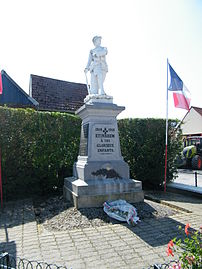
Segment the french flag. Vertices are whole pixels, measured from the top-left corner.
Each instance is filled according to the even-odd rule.
[[[3,87],[2,80],[2,76],[0,72],[0,94],[4,93],[3,92]]]
[[[169,91],[173,91],[173,96],[174,104],[176,108],[180,108],[184,109],[189,110],[191,98],[190,100],[190,93],[186,87],[181,79],[174,70],[170,64],[167,65],[169,65],[170,77],[170,85],[168,88]]]

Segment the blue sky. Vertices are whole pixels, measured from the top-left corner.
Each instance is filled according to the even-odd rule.
[[[109,68],[105,83],[105,91],[114,97],[114,103],[125,106],[126,110],[119,117],[151,117],[166,118],[166,63],[168,59],[191,93],[192,100],[191,105],[202,107],[202,1],[196,0],[106,0],[99,1],[95,0],[10,0],[0,0],[1,14],[0,18],[1,30],[0,55],[0,69],[4,69],[27,93],[29,89],[29,74],[35,74],[75,82],[85,83],[84,69],[88,59],[89,50],[93,47],[92,38],[96,34],[103,36],[102,45],[108,48],[107,60]],[[172,94],[169,94],[169,117],[182,119],[187,110],[177,109],[173,106]]]

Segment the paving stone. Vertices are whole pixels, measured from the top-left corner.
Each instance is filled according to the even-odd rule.
[[[95,251],[93,252],[94,251],[90,252],[79,252],[80,256],[80,257],[84,258],[96,256],[94,257],[100,257],[100,256],[97,251],[96,253]]]
[[[75,253],[70,255],[64,256],[63,257],[64,260],[69,262],[70,261],[76,261],[81,260],[81,258],[79,254],[77,254]]]
[[[101,263],[102,264],[98,264],[98,266],[95,264],[88,264],[86,268],[91,269],[99,268],[100,269],[107,269],[107,266],[105,264]]]
[[[104,226],[72,230],[72,231],[51,232],[44,229],[42,225],[38,226],[35,221],[32,206],[29,200],[29,205],[27,206],[23,203],[13,204],[6,214],[4,211],[4,218],[8,217],[6,221],[8,226],[5,231],[5,226],[0,219],[0,250],[7,249],[11,253],[16,254],[23,258],[42,260],[52,262],[57,262],[58,265],[66,263],[69,267],[82,269],[83,268],[132,268],[139,269],[146,268],[151,264],[158,262],[159,263],[170,260],[166,253],[166,247],[169,240],[179,234],[178,227],[180,225],[184,228],[188,221],[193,228],[198,229],[201,224],[201,215],[198,211],[202,211],[202,206],[198,204],[189,204],[189,208],[192,208],[193,213],[189,214],[182,212],[176,215],[159,219],[146,219],[134,227],[130,227],[125,224],[107,224]],[[174,204],[179,204],[187,208],[187,203],[170,201]],[[27,223],[23,224],[23,210],[26,211],[24,221]],[[6,231],[10,242],[6,243]],[[21,211],[20,206],[27,207]]]
[[[69,240],[65,240],[65,239],[62,241],[61,241],[57,239],[56,239],[55,243],[56,242],[58,246],[64,247],[64,245],[73,246],[75,245],[73,241],[68,239]]]
[[[97,263],[101,266],[105,266],[105,268],[109,268],[107,266],[107,262],[105,258],[104,260],[101,256],[101,259],[99,256],[97,261],[90,261],[88,262],[86,261],[87,266],[91,266],[91,268],[94,263],[95,268],[94,266],[95,269],[96,267],[98,268],[100,267],[95,266],[96,262]]]
[[[125,259],[125,262],[128,264],[133,264],[139,262],[143,261],[142,260],[142,259],[143,258],[134,256],[133,258],[133,256],[129,259]]]
[[[83,251],[87,250],[85,251],[95,250],[96,248],[89,242],[84,245],[75,245],[75,248],[79,251]]]
[[[146,269],[150,266],[150,264],[143,262],[140,262],[136,263],[132,266],[136,266],[132,268],[143,269],[145,268]]]
[[[100,254],[101,259],[110,260],[114,258],[118,258],[120,256],[115,252],[108,253],[110,252],[106,253],[103,255],[104,254]]]
[[[78,261],[74,263],[70,263],[72,264],[67,268],[70,269],[68,268],[77,269],[86,269],[87,268],[85,264],[81,263]]]
[[[100,250],[104,249],[109,247],[109,243],[104,242],[106,243],[102,243],[96,242],[98,243],[92,243],[93,247]]]
[[[109,269],[114,268],[125,268],[123,269],[128,268],[126,263],[124,261],[120,261],[118,260],[116,261],[106,261],[106,264],[107,268],[111,268]]]
[[[73,246],[74,247],[70,246],[65,246],[67,247],[61,247],[63,248],[58,247],[58,248],[60,252],[65,254],[75,252],[77,252],[77,249]]]

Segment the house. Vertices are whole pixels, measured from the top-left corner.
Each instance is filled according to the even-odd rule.
[[[31,74],[30,79],[30,87],[29,92],[30,96],[36,100],[39,104],[38,110],[49,111],[56,111],[73,113],[84,104],[84,99],[88,93],[86,84],[76,83],[59,80],[40,76]]]
[[[192,106],[185,116],[182,120],[182,122],[181,127],[183,136],[187,137],[188,136],[201,136],[202,134],[202,108]]]
[[[2,70],[0,74],[1,78],[2,86],[2,88],[0,96],[0,105],[2,106],[7,105],[5,106],[16,108],[16,107],[21,108],[32,108],[37,109],[38,105],[39,105],[37,101],[28,95],[4,70]]]

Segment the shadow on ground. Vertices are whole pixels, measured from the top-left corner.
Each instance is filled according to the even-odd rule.
[[[12,254],[15,259],[16,257],[16,245],[15,241],[9,241],[9,238],[6,224],[4,224],[4,237],[3,241],[1,237],[0,246],[0,254],[7,252],[7,253]],[[2,264],[3,265],[5,263],[5,259],[2,259],[0,262],[0,269]],[[2,237],[2,232],[1,235]]]
[[[35,220],[35,215],[34,213],[32,199],[28,199],[24,200],[19,200],[5,203],[3,209],[0,210],[1,217],[0,220],[0,229],[5,228],[5,225],[7,228],[11,228],[16,226],[21,225],[25,223],[30,222]]]
[[[49,199],[40,204],[36,205],[34,209],[36,216],[37,222],[44,225],[46,229],[56,231],[61,231],[75,229],[80,228],[93,227],[100,226],[108,224],[119,224],[120,222],[111,218],[104,212],[103,208],[86,208],[78,210],[71,205],[64,202],[62,196],[58,196]],[[135,208],[137,209],[138,215],[141,220],[153,218],[160,218],[169,216],[173,215],[177,213],[177,211],[173,209],[163,205],[150,201],[144,200],[146,201],[134,204]]]
[[[180,235],[178,228],[180,226],[184,227],[183,223],[174,220],[170,217],[180,212],[172,208],[152,201],[146,200],[144,202],[133,204],[136,208],[141,221],[137,225],[133,227],[126,223],[122,223],[108,216],[103,210],[103,208],[87,208],[78,210],[71,205],[64,202],[62,197],[54,197],[47,200],[40,204],[35,208],[35,212],[37,212],[37,221],[50,231],[61,231],[82,228],[102,226],[108,224],[120,224],[126,227],[149,245],[153,247],[164,245],[168,243],[172,238],[177,237],[184,238],[184,234]]]
[[[89,227],[96,227],[108,224],[121,224],[126,227],[149,245],[153,247],[164,245],[168,243],[170,239],[174,238],[175,236],[179,236],[178,226],[184,227],[184,224],[172,219],[171,216],[179,212],[174,209],[164,205],[147,200],[143,202],[134,204],[137,209],[138,215],[142,221],[133,227],[129,225],[110,218],[103,210],[103,208],[91,208],[78,210],[65,202],[64,201],[62,196],[56,196],[46,199],[32,201],[31,199],[8,204],[2,213],[0,224],[1,229],[9,228],[36,220],[39,224],[44,226],[48,231],[60,231],[84,228]],[[164,195],[163,199],[165,199]]]
[[[162,246],[163,245],[168,244],[169,241],[174,238],[180,239],[181,237],[182,241],[185,237],[184,229],[185,225],[182,223],[171,218],[167,217],[162,217],[164,218],[155,219],[141,222],[140,224],[135,227],[126,226],[131,230],[131,231],[137,235],[140,239],[144,241],[151,246],[154,247]],[[181,228],[183,229],[179,230],[179,226],[183,227]]]

